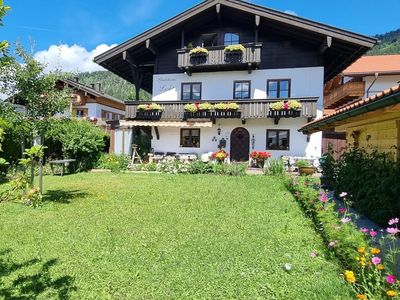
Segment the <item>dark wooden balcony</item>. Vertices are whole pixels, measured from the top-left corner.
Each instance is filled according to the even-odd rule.
[[[211,100],[199,102],[208,102],[213,104],[223,102],[234,102],[239,105],[239,109],[234,111],[216,111],[218,110],[203,111],[195,113],[189,113],[185,111],[184,106],[189,103],[193,103],[194,102],[180,101],[158,101],[157,104],[159,104],[163,107],[163,111],[161,113],[157,113],[157,120],[164,121],[181,121],[191,119],[203,119],[214,120],[220,118],[243,119],[241,120],[254,119],[261,119],[272,118],[276,120],[283,118],[291,118],[304,117],[310,119],[316,118],[317,112],[317,102],[318,98],[314,97],[310,97],[306,98],[293,98],[289,99],[298,101],[303,105],[299,111],[275,111],[269,108],[271,104],[278,101],[282,101],[282,99],[256,100],[243,100],[215,101]],[[126,119],[131,120],[149,120],[148,115],[137,109],[137,106],[141,104],[147,104],[143,101],[128,101],[126,104]]]
[[[225,46],[207,47],[208,53],[207,55],[197,55],[191,56],[189,53],[191,49],[178,49],[178,67],[185,71],[190,75],[192,72],[201,71],[224,70],[247,70],[250,72],[261,63],[261,59],[262,43],[247,43],[249,44],[243,44],[246,50],[242,53],[230,53],[225,51]]]
[[[356,99],[364,96],[365,90],[365,81],[351,81],[339,86],[331,91],[329,94],[324,97],[324,109],[334,109],[339,107],[347,103]]]

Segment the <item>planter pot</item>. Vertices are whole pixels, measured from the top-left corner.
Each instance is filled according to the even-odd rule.
[[[241,51],[226,51],[225,54],[225,62],[230,63],[242,63],[243,61],[243,52]]]
[[[184,118],[187,119],[207,118],[211,118],[212,117],[212,113],[209,111],[199,111],[197,112],[184,112]]]
[[[163,111],[142,111],[138,110],[136,115],[136,119],[145,120],[158,120],[161,118],[162,112]]]
[[[237,110],[215,110],[215,112],[214,116],[217,118],[240,118],[241,116],[241,112]]]
[[[269,113],[270,117],[288,118],[293,118],[300,117],[301,113],[301,111],[299,110],[270,110]]]
[[[299,169],[299,173],[301,176],[312,175],[315,173],[315,168],[313,167],[300,167]]]
[[[207,61],[207,54],[194,54],[190,55],[190,61],[192,65],[201,65],[206,63]]]

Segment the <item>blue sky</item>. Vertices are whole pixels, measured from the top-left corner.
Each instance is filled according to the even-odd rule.
[[[93,51],[103,51],[110,45],[122,42],[200,2],[193,0],[115,0],[111,1],[101,0],[5,0],[6,4],[11,6],[12,10],[5,20],[5,27],[0,29],[0,36],[10,41],[20,40],[23,44],[32,48],[34,52],[41,51],[48,51],[52,45],[64,45],[64,47],[79,46],[70,51],[70,55],[83,55],[82,51],[87,51],[88,57],[93,56]],[[367,35],[382,33],[400,28],[398,13],[400,9],[400,0],[337,0],[333,1],[315,0],[252,0],[252,2],[282,11],[290,11],[300,16]],[[101,44],[106,44],[100,49],[95,49]]]

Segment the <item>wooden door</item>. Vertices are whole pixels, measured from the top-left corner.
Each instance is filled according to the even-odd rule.
[[[249,159],[250,141],[250,135],[247,129],[243,128],[244,127],[241,127],[234,129],[231,134],[230,145],[230,150],[231,160],[234,161],[248,161]]]

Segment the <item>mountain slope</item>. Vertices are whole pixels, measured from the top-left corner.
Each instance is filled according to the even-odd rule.
[[[77,77],[79,78],[80,82],[86,85],[89,85],[93,83],[101,83],[102,87],[102,91],[109,95],[113,96],[122,100],[133,100],[135,97],[135,89],[134,85],[130,83],[116,75],[108,71],[97,71],[93,72],[86,72],[78,74]],[[151,95],[141,89],[140,94],[140,100],[147,100],[151,99]]]
[[[400,29],[382,34],[381,34],[374,36],[379,39],[380,43],[367,53],[367,55],[379,55],[396,54],[400,54]]]

